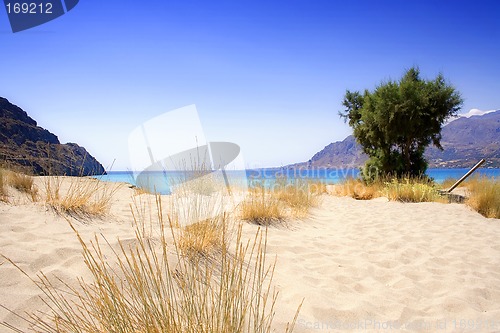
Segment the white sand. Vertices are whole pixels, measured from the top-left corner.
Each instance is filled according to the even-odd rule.
[[[464,205],[431,203],[409,204],[390,202],[383,198],[367,201],[325,196],[320,207],[312,210],[310,216],[300,221],[290,221],[288,228],[270,228],[268,235],[268,258],[278,258],[274,281],[279,294],[275,322],[276,328],[280,331],[286,321],[291,320],[298,305],[305,300],[294,332],[339,332],[347,330],[362,332],[384,332],[407,331],[430,332],[500,332],[500,220],[484,218]],[[89,277],[81,257],[81,248],[66,220],[40,204],[33,204],[16,194],[15,204],[0,203],[0,252],[10,258],[30,274],[34,275],[41,270],[48,275],[54,274],[65,280],[74,281],[77,276]],[[84,239],[91,239],[95,233],[102,233],[109,240],[134,238],[130,206],[134,191],[123,185],[115,194],[111,212],[105,219],[74,222]],[[0,304],[18,312],[43,310],[43,303],[38,297],[39,292],[32,282],[9,264],[0,260]],[[13,315],[0,307],[0,321],[19,322]],[[245,224],[244,235],[249,238],[255,234],[257,226]]]

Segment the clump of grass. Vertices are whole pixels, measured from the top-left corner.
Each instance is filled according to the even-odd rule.
[[[118,187],[108,187],[102,182],[96,179],[71,177],[66,178],[55,176],[46,177],[44,181],[45,203],[59,213],[79,217],[101,217],[108,213],[113,195],[116,191]]]
[[[281,221],[285,219],[285,212],[282,204],[272,192],[263,185],[257,186],[251,189],[247,200],[243,201],[240,206],[241,214],[241,219],[260,225],[270,225]]]
[[[298,179],[294,180],[288,180],[285,178],[278,178],[275,182],[267,185],[263,184],[257,184],[251,188],[248,199],[241,204],[241,219],[260,225],[269,225],[278,223],[290,217],[295,218],[305,216],[310,208],[319,204],[320,199],[320,195],[326,193],[326,185],[318,182],[310,182]]]
[[[21,192],[29,196],[34,202],[37,201],[38,195],[38,188],[34,184],[33,177],[23,174],[15,172],[10,171],[7,175],[7,184],[12,187]]]
[[[223,180],[219,178],[217,174],[207,171],[199,171],[192,174],[190,178],[187,182],[183,183],[183,189],[191,193],[202,195],[206,196],[225,189],[224,182]]]
[[[470,196],[467,200],[466,203],[485,217],[500,219],[500,181],[495,179],[490,179],[484,177],[480,178],[473,178],[465,183],[470,192]]]
[[[7,201],[7,192],[5,178],[5,173],[4,169],[0,168],[0,201]]]
[[[414,203],[419,202],[448,202],[446,198],[442,197],[434,183],[425,178],[413,178],[407,177],[405,178],[379,179],[371,183],[367,183],[360,179],[349,178],[342,183],[335,186],[335,194],[343,196],[349,196],[359,200],[369,200],[377,197],[384,196],[393,201],[410,202]]]
[[[385,183],[385,193],[388,199],[396,201],[416,203],[421,202],[437,202],[448,203],[447,199],[440,195],[439,191],[433,183],[417,178],[416,179],[410,178],[403,179],[394,179],[391,181]]]
[[[282,183],[277,182],[273,188],[273,192],[277,199],[284,203],[291,211],[293,216],[304,216],[312,206],[316,206],[319,202],[319,194],[325,193],[322,190],[326,191],[326,187],[324,190],[318,183],[313,184],[303,180],[297,179],[290,181],[286,181]]]
[[[348,196],[353,198],[357,200],[370,200],[374,198],[382,195],[382,191],[383,185],[381,182],[374,182],[370,184],[365,183],[363,180],[359,179],[352,178],[348,178],[341,183],[335,186],[334,190],[334,194],[341,196]]]
[[[139,187],[135,186],[133,187],[134,195],[137,196],[138,196],[146,194],[154,194],[149,189],[144,187]]]
[[[179,237],[178,245],[182,254],[193,259],[194,258],[210,258],[215,253],[219,253],[227,242],[229,237],[227,215],[223,214],[183,227],[181,230]]]
[[[453,178],[446,178],[440,185],[442,189],[446,190],[450,188],[450,187],[456,183],[457,179]]]
[[[42,274],[32,280],[41,290],[45,302],[49,307],[49,313],[33,313],[27,319],[36,331],[50,333],[71,332],[94,333],[120,332],[185,333],[197,332],[206,333],[219,332],[228,333],[249,332],[266,333],[272,330],[277,294],[271,286],[276,262],[269,263],[266,257],[267,233],[259,230],[252,240],[244,241],[240,224],[235,243],[223,241],[217,262],[183,256],[174,221],[162,221],[163,214],[160,204],[157,212],[160,222],[157,238],[145,237],[138,227],[133,244],[128,246],[121,242],[117,251],[105,240],[107,247],[96,237],[92,242],[85,242],[76,229],[72,226],[82,246],[84,261],[93,278],[90,283],[80,279],[75,287],[62,281],[64,288],[55,285],[50,278]],[[300,305],[295,317],[285,331],[291,332],[298,315]],[[144,221],[135,221],[137,227]]]
[[[311,181],[307,181],[308,187],[309,192],[313,195],[317,195],[318,196],[324,194],[325,194],[328,192],[326,183],[320,181],[316,181],[310,180]]]

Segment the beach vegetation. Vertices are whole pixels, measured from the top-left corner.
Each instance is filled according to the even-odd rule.
[[[450,177],[449,177],[445,179],[440,183],[441,188],[444,190],[446,190],[450,188],[456,183],[458,179]]]
[[[6,181],[8,185],[22,193],[24,193],[30,197],[33,202],[38,201],[38,187],[34,183],[33,177],[28,175],[12,171],[8,171],[6,174]]]
[[[385,195],[389,200],[414,203],[423,202],[436,202],[447,203],[448,199],[440,194],[439,190],[436,184],[427,180],[428,179],[405,177],[407,178],[399,179],[395,178],[384,183],[384,191]]]
[[[500,219],[500,182],[498,179],[482,177],[475,177],[466,181],[465,184],[469,191],[469,196],[466,202],[468,205],[481,214],[486,217]]]
[[[447,199],[440,194],[438,186],[426,177],[412,177],[408,176],[403,178],[391,177],[379,178],[375,181],[368,182],[358,178],[349,178],[340,184],[335,185],[333,194],[341,196],[349,196],[358,200],[369,200],[378,197],[385,197],[392,201],[409,202],[413,203],[422,202],[438,202],[447,203]]]
[[[451,85],[446,82],[444,77],[440,73],[434,80],[425,80],[420,77],[420,69],[413,67],[406,71],[399,81],[390,80],[380,84],[372,91],[366,90],[362,93],[347,90],[342,103],[345,109],[339,113],[349,124],[353,129],[353,134],[363,150],[369,157],[363,169],[362,175],[367,180],[372,180],[380,176],[392,175],[399,178],[408,175],[412,177],[418,177],[426,172],[427,164],[424,155],[425,148],[431,144],[441,149],[441,130],[446,120],[457,114],[463,102],[460,93]]]
[[[326,193],[326,184],[319,182],[309,181],[301,179],[288,179],[285,177],[280,177],[268,184],[260,183],[255,184],[251,188],[247,199],[241,203],[241,219],[260,225],[270,225],[279,223],[284,221],[288,218],[297,218],[304,217],[308,212],[311,207],[317,206],[320,202],[321,195]]]
[[[0,168],[0,201],[8,201],[8,186],[26,195],[34,202],[38,200],[38,187],[35,185],[33,177],[25,174],[7,169]]]
[[[244,220],[260,225],[267,226],[281,222],[285,219],[286,216],[283,204],[274,194],[271,190],[262,184],[253,186],[249,191],[248,198],[240,204],[240,217]]]
[[[348,196],[353,198],[357,200],[370,200],[374,198],[378,197],[382,195],[382,188],[383,183],[379,182],[372,182],[368,184],[361,179],[351,177],[346,179],[342,182],[334,186],[333,194],[340,196]]]
[[[21,316],[29,323],[34,331],[50,333],[71,332],[93,333],[98,332],[137,332],[170,333],[199,332],[204,333],[221,332],[225,333],[244,332],[271,332],[276,308],[277,294],[272,283],[276,261],[267,259],[267,229],[258,229],[254,236],[243,236],[241,223],[236,227],[236,238],[222,237],[217,245],[217,256],[186,255],[181,237],[184,231],[193,236],[211,233],[212,222],[202,221],[184,228],[176,227],[181,223],[173,220],[173,216],[163,210],[161,196],[155,195],[156,208],[148,208],[133,212],[135,229],[135,237],[124,242],[119,240],[117,246],[103,236],[85,241],[73,224],[69,223],[82,246],[84,262],[92,278],[88,280],[78,279],[77,285],[41,273],[35,278],[25,273],[40,290],[48,311],[29,313]],[[155,226],[145,235],[143,225],[149,223],[149,217],[142,212],[155,211]],[[300,309],[299,305],[295,316],[285,330],[291,333]],[[228,219],[218,220],[224,233]],[[21,331],[5,323],[0,324],[15,331]],[[4,258],[19,269],[16,263]]]
[[[4,169],[0,168],[0,201],[7,201],[7,191],[5,177],[5,173]]]
[[[295,179],[289,180],[285,179],[278,179],[272,189],[274,194],[280,202],[284,203],[287,208],[291,210],[293,216],[297,216],[298,217],[306,215],[310,207],[317,206],[319,203],[319,194],[324,193],[322,186],[318,183],[309,182],[302,179]]]
[[[51,176],[43,177],[43,202],[58,213],[80,218],[98,217],[102,217],[108,213],[110,208],[112,197],[119,187],[118,185],[112,185],[93,178]]]
[[[231,234],[229,231],[229,225],[227,219],[227,215],[223,214],[224,215],[218,215],[186,226],[182,228],[179,236],[178,247],[182,254],[191,258],[196,258],[200,257],[209,258],[214,254],[219,253],[227,242]]]

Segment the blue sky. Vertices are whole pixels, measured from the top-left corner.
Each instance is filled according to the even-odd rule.
[[[84,146],[107,168],[116,159],[113,170],[129,169],[127,136],[140,124],[165,112],[196,103],[206,137],[211,141],[230,141],[241,145],[247,167],[269,167],[304,161],[331,142],[341,140],[350,134],[350,128],[337,116],[345,90],[372,89],[383,80],[399,78],[405,69],[418,65],[424,78],[432,78],[440,72],[461,92],[465,100],[463,114],[472,109],[487,110],[500,109],[500,26],[498,22],[499,1],[357,1],[309,0],[151,1],[111,1],[82,0],[74,9],[56,20],[29,30],[12,34],[5,10],[0,9],[0,95],[23,108],[42,126],[58,135],[62,142],[75,142]]]

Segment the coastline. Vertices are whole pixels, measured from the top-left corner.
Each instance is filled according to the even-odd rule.
[[[247,169],[246,172],[248,181],[255,180],[274,181],[278,175],[280,177],[287,177],[290,179],[304,179],[323,182],[327,184],[337,184],[348,178],[355,178],[359,175],[359,170],[354,168],[335,168],[303,169],[268,168],[263,168],[259,169]],[[426,174],[434,179],[436,183],[440,184],[449,179],[458,179],[466,173],[470,169],[466,168],[430,168]],[[131,185],[135,185],[134,177],[132,171],[108,171],[106,175],[96,175],[91,177],[105,181],[116,182],[124,182]],[[479,168],[471,177],[484,177],[500,179],[500,168]],[[171,172],[175,175],[177,172]],[[230,173],[232,171],[225,171]],[[241,173],[241,171],[236,172]]]

